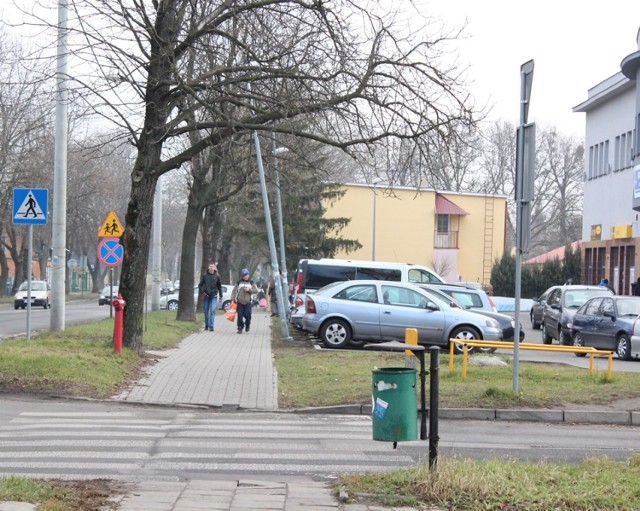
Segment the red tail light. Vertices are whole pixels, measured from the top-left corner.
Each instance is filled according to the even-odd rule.
[[[300,307],[304,304],[304,300],[299,296],[297,296],[295,300],[295,305],[296,307]]]
[[[309,314],[314,314],[317,312],[316,309],[315,302],[309,297],[307,297],[306,306],[306,312]]]

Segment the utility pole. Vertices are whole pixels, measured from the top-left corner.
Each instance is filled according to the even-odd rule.
[[[52,296],[50,322],[50,330],[56,332],[65,330],[65,293],[66,271],[66,215],[67,171],[68,106],[68,97],[66,84],[67,78],[67,11],[66,0],[59,0],[58,15],[58,36],[56,70],[57,93],[55,130],[54,187],[53,194],[52,239],[52,268],[51,277]]]

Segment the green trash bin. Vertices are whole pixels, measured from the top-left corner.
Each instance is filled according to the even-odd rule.
[[[377,368],[372,371],[372,406],[373,440],[396,442],[401,441],[417,440],[417,412],[416,389],[416,370],[409,368]]]

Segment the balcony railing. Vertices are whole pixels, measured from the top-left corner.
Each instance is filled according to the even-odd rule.
[[[439,248],[458,249],[458,231],[441,231],[437,232],[436,231],[434,248]]]

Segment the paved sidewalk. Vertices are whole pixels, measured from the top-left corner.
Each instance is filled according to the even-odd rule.
[[[216,318],[214,331],[202,331],[185,338],[176,349],[167,351],[147,352],[158,357],[159,362],[150,368],[147,376],[137,382],[134,387],[125,391],[114,399],[122,401],[174,405],[198,405],[266,410],[277,410],[277,383],[272,361],[271,344],[271,317],[262,309],[254,308],[250,332],[237,333],[236,325],[218,314]]]

